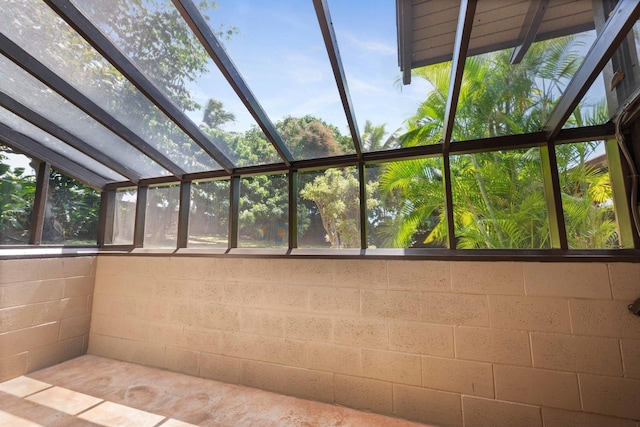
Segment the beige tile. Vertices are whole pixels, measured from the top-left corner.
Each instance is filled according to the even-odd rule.
[[[579,377],[583,406],[583,410],[587,412],[591,412],[625,418],[640,419],[640,380],[627,379],[592,375],[580,374]]]
[[[42,260],[23,259],[25,260],[0,260],[0,284],[4,284],[20,282],[28,282],[38,280],[38,272],[37,263]]]
[[[310,369],[356,376],[361,376],[362,371],[361,360],[361,351],[358,347],[343,346],[321,343],[308,343],[308,366]]]
[[[198,427],[194,424],[192,424],[184,422],[179,420],[174,419],[170,419],[160,425],[163,427]]]
[[[210,379],[235,384],[239,384],[240,375],[241,359],[212,354],[201,353],[200,376]]]
[[[454,426],[462,426],[461,396],[457,394],[395,384],[393,385],[394,397],[394,409],[395,415],[411,420],[439,425]]]
[[[622,376],[622,365],[619,345],[616,339],[593,337],[585,337],[555,334],[537,333],[532,333],[531,338],[534,366],[538,368],[618,376]]]
[[[393,393],[392,384],[385,382],[367,379],[341,375],[335,375],[335,403],[348,407],[388,415],[393,415]]]
[[[90,326],[91,316],[86,314],[85,316],[71,317],[72,318],[63,319],[60,324],[60,331],[59,340],[63,341],[72,338],[89,334],[90,330]]]
[[[335,314],[358,315],[360,312],[360,289],[348,288],[320,287],[314,287],[309,289],[309,299],[311,311],[323,312],[324,313]]]
[[[240,331],[256,334],[278,337],[284,337],[284,321],[285,315],[278,312],[267,311],[252,309],[244,309],[240,311]]]
[[[59,326],[58,322],[54,322],[0,334],[0,358],[15,354],[38,347],[54,343],[58,340]]]
[[[640,317],[633,315],[627,308],[629,302],[625,301],[609,300],[570,300],[569,302],[571,313],[571,317],[574,333],[586,335],[640,339]]]
[[[489,295],[489,308],[492,327],[497,328],[553,332],[572,332],[567,299],[523,296],[507,296]]]
[[[46,389],[53,385],[40,381],[24,376],[19,376],[19,377],[0,383],[0,392],[21,398]]]
[[[264,285],[260,284],[231,282],[232,283],[225,283],[223,289],[223,296],[222,301],[226,304],[237,305],[245,307],[260,307],[263,305]]]
[[[523,272],[522,262],[472,262],[467,261],[463,262],[450,262],[452,289],[455,292],[478,294],[519,295],[524,295]]]
[[[422,381],[421,376],[421,361],[420,356],[394,352],[364,349],[362,351],[362,362],[363,376],[366,377],[396,383],[420,386]]]
[[[527,295],[538,296],[570,297],[579,298],[611,298],[608,272],[606,263],[546,263],[524,262],[525,284]]]
[[[37,404],[48,407],[67,414],[74,415],[78,414],[103,401],[104,400],[98,398],[56,386],[39,392],[28,397],[26,399]]]
[[[85,296],[93,294],[95,282],[95,278],[92,276],[82,276],[80,277],[71,277],[65,278],[64,295],[67,298],[72,297]]]
[[[389,323],[389,336],[390,350],[402,352],[454,357],[454,351],[453,328],[449,326],[428,324],[419,322],[404,322],[398,321]]]
[[[451,290],[450,267],[448,261],[429,261],[407,260],[398,261],[394,260],[389,260],[387,264],[389,279],[389,289],[400,290],[429,291],[434,291],[445,292]]]
[[[638,298],[640,294],[640,264],[636,263],[612,263],[608,264],[613,298],[623,300],[630,302]]]
[[[286,310],[291,311],[308,311],[308,288],[302,286],[280,285],[265,285],[263,303],[265,308]]]
[[[426,322],[453,325],[478,326],[489,326],[489,318],[488,301],[486,295],[473,295],[442,293],[424,292],[420,294],[421,314],[421,319]]]
[[[621,340],[621,344],[624,369],[624,376],[634,378],[640,379],[640,340]]]
[[[333,261],[334,279],[336,284],[365,289],[387,289],[388,285],[387,268],[387,261],[383,260],[368,260],[346,259],[337,259]]]
[[[522,331],[504,330],[497,330],[485,328],[459,327],[454,329],[455,342],[456,346],[456,357],[462,359],[518,365],[531,366],[531,357],[528,333]]]
[[[298,339],[308,341],[314,341],[331,342],[333,334],[332,320],[330,317],[326,317],[302,314],[287,314],[285,318],[285,336],[289,338]]]
[[[49,280],[21,283],[16,285],[6,286],[4,292],[1,306],[4,308],[9,307],[25,305],[48,301],[58,300],[63,297],[64,279],[55,279]]]
[[[571,411],[553,408],[542,408],[542,414],[545,427],[564,427],[569,426],[592,427],[636,427],[635,422],[631,420],[611,417],[607,416],[583,412]]]
[[[475,362],[445,358],[424,356],[422,359],[423,387],[471,395],[494,398],[494,387],[492,365],[487,363]]]
[[[369,290],[361,290],[361,311],[363,316],[377,318],[388,318],[410,320],[420,320],[420,300],[418,292],[403,291]]]
[[[496,399],[500,400],[525,403],[572,410],[581,410],[577,374],[560,372],[495,364],[494,371],[496,394]]]
[[[283,393],[284,387],[284,375],[283,366],[274,364],[254,361],[242,360],[240,367],[239,384],[247,386],[261,389],[279,393]]]
[[[179,372],[194,376],[198,376],[200,372],[200,352],[170,347],[166,347],[165,352],[164,368],[175,372]]]
[[[464,418],[464,425],[470,427],[542,427],[541,409],[539,407],[508,402],[499,401],[469,396],[462,396],[462,402]]]
[[[0,333],[21,329],[31,326],[33,318],[34,309],[34,305],[27,305],[25,306],[12,307],[0,309]]]
[[[339,318],[334,320],[334,341],[338,344],[369,348],[389,349],[389,326],[386,321],[373,319]]]
[[[284,394],[315,401],[330,403],[334,402],[334,373],[322,372],[299,368],[283,367],[284,385]]]
[[[27,372],[27,352],[23,352],[18,354],[13,355],[0,359],[0,382],[4,381],[23,375]]]
[[[81,355],[84,353],[83,342],[83,336],[74,338],[35,348],[29,351],[28,356],[27,372],[30,372],[54,365]]]
[[[42,427],[42,425],[38,423],[30,421],[28,419],[13,415],[13,414],[0,410],[0,426],[5,427],[15,427],[13,426],[21,427]]]
[[[164,419],[164,416],[155,414],[107,401],[88,411],[79,415],[78,418],[97,424],[108,427],[124,427],[129,426],[146,427],[150,427],[154,426]]]

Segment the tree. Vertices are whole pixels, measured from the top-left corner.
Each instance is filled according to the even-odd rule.
[[[395,148],[399,148],[396,134],[400,129],[389,135],[387,135],[385,124],[374,126],[372,122],[366,119],[362,137],[361,136],[364,151],[376,151],[387,150]]]
[[[210,98],[204,111],[203,120],[203,124],[210,128],[219,128],[226,123],[235,121],[235,115],[232,113],[224,110],[222,102]]]
[[[8,158],[2,154],[3,147],[0,145],[0,244],[23,244],[28,243],[32,207],[35,194],[36,182],[35,175],[31,175],[23,167],[12,167],[9,162]]]

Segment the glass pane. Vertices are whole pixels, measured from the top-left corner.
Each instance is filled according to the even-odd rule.
[[[360,230],[359,185],[357,167],[348,167],[346,168],[334,168],[323,171],[300,173],[298,181],[299,188],[298,203],[298,247],[360,248]]]
[[[276,175],[264,175],[242,178],[240,184],[239,237],[238,235],[238,247],[288,247],[288,178],[286,174],[278,174]]]
[[[0,121],[14,130],[38,142],[42,145],[58,153],[100,175],[113,181],[126,181],[127,179],[86,155],[33,125],[0,106]]]
[[[170,0],[145,1],[123,0],[112,2],[97,2],[89,0],[74,0],[73,3],[97,25],[143,73],[196,123],[200,124],[201,128],[217,148],[239,166],[273,163],[281,161],[273,146],[269,143],[251,115],[188,26]],[[210,24],[220,39],[234,39],[239,37],[238,32],[252,31],[248,28],[235,29],[236,21],[228,16],[222,16],[213,2],[200,2],[201,12],[210,17]],[[257,151],[247,148],[245,141],[256,137],[264,141],[260,146],[261,150]],[[257,64],[252,62],[251,70],[255,69]]]
[[[177,236],[178,216],[180,197],[180,185],[164,185],[160,186],[149,187],[147,197],[147,201],[145,223],[145,233],[143,247],[148,248],[176,248],[177,244]]]
[[[458,248],[463,249],[485,248],[490,249],[505,249],[550,248],[550,236],[539,148],[525,149],[482,153],[456,156],[451,156],[451,170],[456,239]]]
[[[144,177],[154,177],[168,175],[168,171],[137,150],[86,114],[65,100],[59,95],[31,76],[0,54],[0,90],[40,115],[49,120],[90,145],[100,150],[116,161],[138,172]]]
[[[43,2],[36,0],[23,0],[18,2],[4,2],[3,12],[0,16],[0,27],[4,34],[69,83],[103,109],[173,161],[188,172],[219,169],[219,165],[213,160],[163,113],[156,107],[78,34],[59,17]]]
[[[0,245],[24,245],[29,243],[29,234],[31,223],[31,216],[35,197],[36,185],[36,173],[32,160],[26,156],[16,153],[6,146],[0,145]]]
[[[342,105],[312,2],[293,0],[282,0],[266,2],[259,0],[249,0],[240,2],[233,0],[217,0],[218,9],[204,12],[214,27],[222,23],[233,26],[239,33],[221,40],[224,46],[280,132],[287,146],[295,159],[302,159],[340,155],[355,152]]]
[[[98,225],[100,206],[100,193],[63,174],[52,168],[50,173],[49,188],[45,210],[42,240],[42,244],[87,245],[96,245],[97,241]]]
[[[201,247],[228,248],[228,227],[230,191],[229,180],[198,181],[192,183],[189,222],[189,232],[188,247],[193,248]]]
[[[137,188],[128,188],[126,189],[117,189],[116,194],[113,230],[113,234],[111,240],[111,244],[118,245],[132,245],[134,242],[135,220],[137,201]]]
[[[559,176],[562,195],[562,201],[569,248],[576,249],[607,249],[619,247],[619,241],[613,203],[611,183],[609,177],[607,157],[605,153],[604,142],[600,141],[558,145],[556,149]]]
[[[607,102],[606,95],[607,88],[605,85],[604,73],[600,73],[578,105],[563,126],[563,129],[603,124],[608,122],[610,114]]]
[[[426,102],[443,107],[446,103],[449,83],[450,63],[414,69],[411,84],[403,86],[398,64],[396,13],[394,1],[330,0],[329,5],[343,64],[365,151],[378,151],[397,148],[401,145],[408,146],[433,144],[440,141],[442,134],[442,126],[430,127],[427,132],[417,132],[421,129],[427,130],[427,114],[437,114],[436,110],[428,112],[423,109]],[[451,31],[455,32],[457,22],[453,21],[447,24]]]
[[[368,230],[368,248],[448,248],[448,231],[445,206],[444,185],[442,170],[442,157],[385,163],[368,166],[366,170],[367,186]]]

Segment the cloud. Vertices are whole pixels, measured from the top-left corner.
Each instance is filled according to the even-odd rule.
[[[361,39],[350,33],[346,32],[341,34],[344,40],[348,43],[362,51],[388,56],[393,56],[397,55],[397,48],[395,44],[391,44],[383,41],[368,40]]]

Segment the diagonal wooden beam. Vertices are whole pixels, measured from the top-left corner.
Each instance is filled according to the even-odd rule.
[[[351,99],[343,66],[331,17],[328,5],[326,0],[313,0],[313,2],[323,37],[331,65],[352,137],[355,149],[359,159],[362,159],[362,142],[360,133],[357,124],[355,113]]]
[[[548,6],[549,0],[532,0],[522,26],[520,34],[518,38],[519,45],[515,47],[509,62],[513,65],[519,64],[534,41],[545,13]]]
[[[640,0],[624,0],[619,2],[611,14],[601,32],[596,39],[581,65],[574,75],[564,92],[552,111],[543,128],[547,135],[547,140],[553,140],[556,136],[604,67],[640,16]]]
[[[449,87],[445,113],[443,135],[444,153],[448,152],[451,139],[459,96],[461,87],[469,43],[471,35],[477,0],[462,0],[461,2],[455,39]]]
[[[164,113],[223,168],[227,173],[231,173],[234,166],[233,162],[219,149],[215,146],[196,124],[181,110],[138,69],[120,49],[116,46],[79,10],[68,0],[44,0],[50,7],[73,28],[156,106]]]
[[[246,83],[231,59],[192,0],[172,0],[175,6],[180,12],[184,19],[234,90],[288,167],[293,162],[293,157],[273,124]]]

